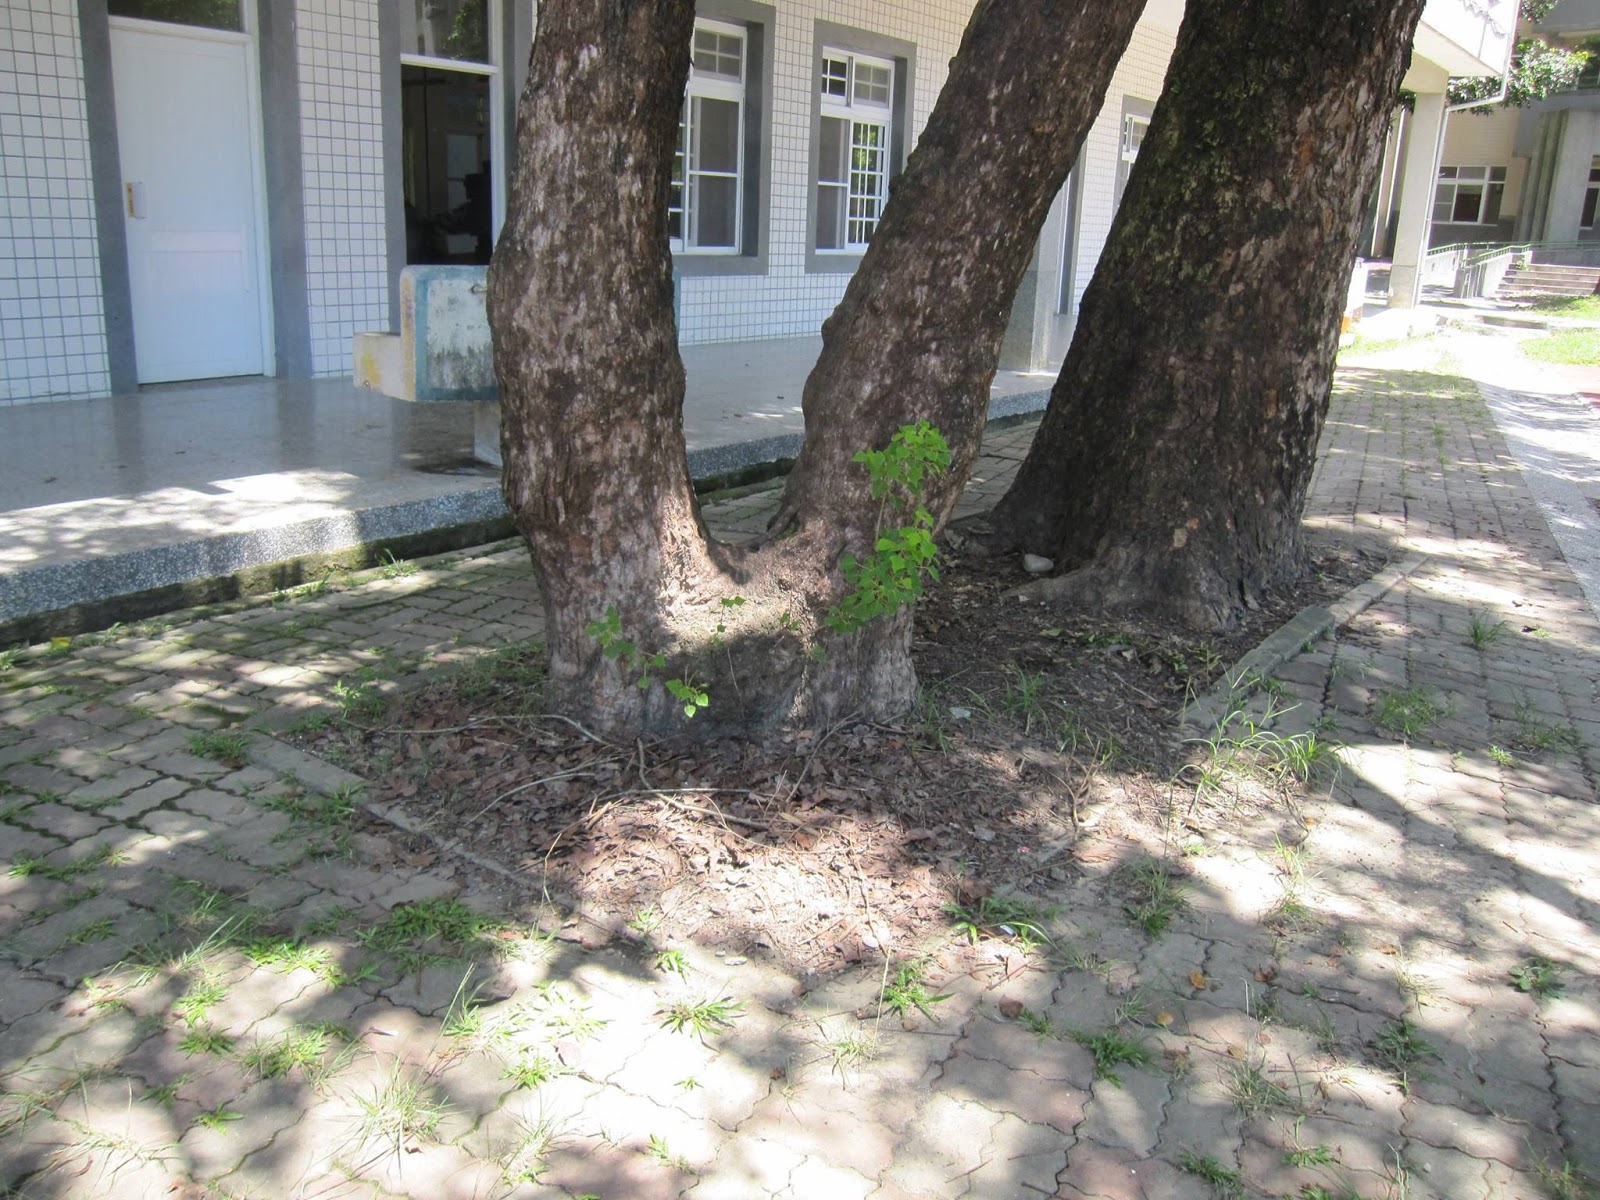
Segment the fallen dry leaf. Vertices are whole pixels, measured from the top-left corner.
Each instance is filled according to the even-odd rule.
[[[1204,990],[1207,985],[1207,980],[1202,971],[1195,969],[1190,972],[1189,979],[1192,986],[1195,990]]]

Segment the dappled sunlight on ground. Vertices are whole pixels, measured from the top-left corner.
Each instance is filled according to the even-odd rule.
[[[453,829],[402,832],[360,811],[362,779],[261,732],[377,716],[394,693],[439,670],[511,669],[540,624],[524,552],[512,546],[370,572],[347,581],[17,656],[0,683],[0,1189],[37,1200],[108,1195],[735,1198],[1362,1196],[1434,1200],[1552,1196],[1579,1172],[1600,1173],[1600,806],[1600,633],[1482,403],[1461,378],[1362,367],[1342,375],[1309,504],[1315,536],[1355,539],[1394,560],[1423,549],[1428,560],[1329,638],[1318,638],[1219,708],[1239,714],[1227,731],[1188,730],[1179,777],[1133,786],[1133,768],[1109,764],[1062,835],[1063,812],[1030,808],[993,745],[960,763],[1038,853],[1056,838],[1054,866],[999,887],[1011,924],[979,918],[984,897],[951,889],[972,936],[950,927],[826,977],[783,972],[758,951],[764,908],[725,859],[703,881],[724,888],[734,941],[702,944],[659,938],[647,905],[624,930],[607,930],[513,888],[497,868],[441,849]],[[979,508],[1002,490],[1029,430],[993,440],[965,506]],[[757,492],[709,512],[724,536],[759,530],[774,496]],[[878,915],[852,898],[850,914],[870,935]],[[957,863],[972,829],[944,833]],[[836,871],[847,885],[861,860],[841,853]]]

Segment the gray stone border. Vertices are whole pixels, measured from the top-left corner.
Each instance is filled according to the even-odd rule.
[[[1271,634],[1228,669],[1215,687],[1186,707],[1180,719],[1180,727],[1206,732],[1216,727],[1242,693],[1256,690],[1248,681],[1266,678],[1310,643],[1341,628],[1416,571],[1427,561],[1426,555],[1412,555],[1384,569],[1328,605],[1310,605]]]

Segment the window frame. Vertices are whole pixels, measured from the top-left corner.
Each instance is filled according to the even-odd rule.
[[[820,158],[824,119],[850,121],[847,130],[854,137],[857,122],[883,130],[885,166],[878,191],[874,230],[905,162],[911,123],[911,104],[915,74],[916,46],[911,42],[817,19],[813,25],[813,53],[808,83],[810,99],[810,138],[806,150],[807,175],[806,266],[807,274],[852,274],[865,253],[868,242],[849,243],[850,157],[848,144],[843,150],[844,179],[838,182],[844,196],[844,246],[819,249],[820,215]],[[887,105],[856,97],[857,65],[889,71]],[[844,98],[824,97],[822,89],[824,62],[830,59],[849,61]]]
[[[671,241],[674,271],[682,277],[764,275],[767,271],[771,223],[772,135],[770,115],[773,111],[773,44],[777,13],[773,5],[755,0],[704,0],[696,5],[696,26],[707,23],[739,28],[744,37],[743,104],[741,110],[741,149],[737,203],[738,245],[734,248],[681,248],[678,238]],[[686,85],[685,104],[690,96]]]
[[[1114,193],[1114,207],[1120,207],[1135,163],[1149,132],[1154,113],[1155,105],[1153,101],[1131,95],[1124,95],[1117,131],[1116,179]],[[1130,130],[1137,125],[1141,128],[1139,144],[1130,157],[1128,150]]]
[[[894,129],[894,80],[897,65],[893,59],[830,45],[822,50],[821,67],[814,81],[819,109],[819,136],[813,157],[812,186],[815,190],[816,219],[813,224],[812,250],[817,254],[862,256],[870,242],[870,232],[865,239],[853,239],[854,228],[870,220],[874,233],[888,199]],[[840,142],[839,179],[825,180],[821,177],[821,130],[826,121],[841,121],[848,136]],[[822,247],[821,193],[825,187],[839,193],[837,245]],[[858,96],[861,69],[889,73],[883,102]],[[871,191],[857,189],[857,180],[869,172],[856,170],[854,163],[858,151],[878,154],[883,162]],[[823,88],[833,62],[843,67],[843,97],[834,97]],[[861,130],[878,130],[876,144],[859,140]],[[873,216],[858,216],[858,206],[872,202]]]
[[[491,240],[496,245],[506,219],[508,179],[507,173],[508,149],[511,129],[514,125],[514,108],[508,106],[504,75],[505,49],[504,0],[486,0],[486,18],[488,25],[488,62],[482,62],[415,53],[401,49],[397,57],[398,67],[411,66],[481,76],[488,80],[488,118],[491,155]],[[399,26],[397,18],[395,28],[398,38]],[[406,263],[402,252],[401,263]]]
[[[674,188],[681,188],[681,205],[675,210],[682,214],[679,237],[669,239],[669,247],[674,256],[736,256],[744,253],[746,128],[748,116],[746,100],[750,69],[750,35],[746,25],[697,15],[691,42],[691,67],[680,117],[680,141],[674,169]],[[695,101],[706,100],[736,104],[738,137],[734,172],[708,171],[694,167]],[[692,235],[697,232],[699,207],[695,202],[695,177],[729,178],[734,178],[734,225],[732,245],[700,245]],[[700,72],[693,62],[694,39],[702,30],[739,39],[740,78],[735,83],[724,76]],[[682,162],[683,180],[677,180],[677,162]],[[669,199],[669,213],[674,210]]]
[[[1580,213],[1579,231],[1593,231],[1600,220],[1600,156],[1592,160],[1585,191],[1584,201]]]
[[[1451,166],[1441,165],[1436,180],[1431,213],[1431,224],[1488,227],[1494,227],[1500,223],[1508,174],[1506,166]],[[1472,187],[1479,188],[1476,219],[1460,219],[1455,215],[1464,194],[1469,194]],[[1443,200],[1447,187],[1449,191],[1448,206]],[[1497,188],[1498,200],[1491,206]],[[1441,207],[1447,215],[1440,217]]]

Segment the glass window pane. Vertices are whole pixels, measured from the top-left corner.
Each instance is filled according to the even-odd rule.
[[[822,65],[821,86],[821,95],[842,98],[847,98],[848,64],[846,60],[837,58],[825,58]]]
[[[822,250],[835,250],[843,248],[842,236],[844,188],[833,185],[822,185],[817,190],[817,249]]]
[[[892,72],[887,68],[868,64],[857,63],[854,96],[855,100],[863,102],[886,106],[891,103]]]
[[[1440,167],[1440,179],[1454,179],[1457,175],[1457,167]]]
[[[482,63],[489,63],[488,36],[488,0],[396,0],[400,6],[401,52],[406,53]]]
[[[1123,161],[1130,164],[1136,161],[1148,126],[1148,121],[1143,118],[1130,115],[1126,120],[1123,137],[1122,152]]]
[[[489,80],[481,75],[402,64],[402,177],[404,192],[408,263],[486,264],[492,247],[492,200],[488,102]]]
[[[737,179],[723,176],[697,176],[694,184],[695,204],[695,245],[701,248],[720,249],[736,249],[737,210]]]
[[[109,0],[108,9],[110,15],[136,18],[235,31],[243,30],[240,0]]]
[[[696,97],[693,101],[696,110],[694,118],[696,145],[693,165],[695,170],[733,173],[738,170],[740,134],[740,105],[736,102]]]
[[[743,73],[743,39],[735,35],[709,29],[699,28],[695,31],[693,49],[693,65],[697,72],[741,81]]]
[[[1458,184],[1451,219],[1457,223],[1478,223],[1482,200],[1482,186],[1476,183],[1470,184]]]
[[[822,182],[842,183],[846,177],[846,144],[849,122],[836,118],[822,118],[819,135],[818,179]]]
[[[1600,188],[1592,187],[1586,190],[1580,223],[1581,227],[1586,229],[1594,227],[1597,207],[1600,207]]]

